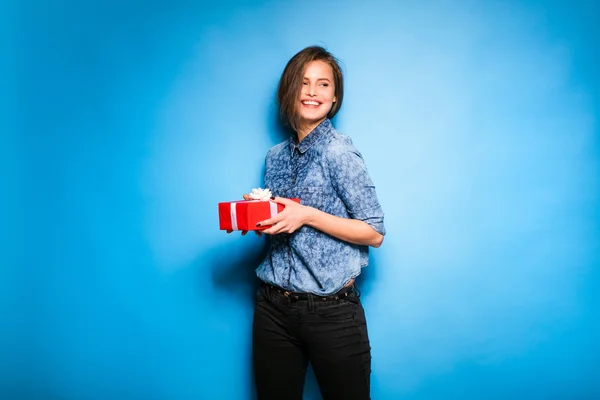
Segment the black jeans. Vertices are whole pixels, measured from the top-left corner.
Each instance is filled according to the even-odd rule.
[[[291,296],[287,296],[267,285],[261,284],[256,296],[253,326],[253,357],[256,388],[259,400],[302,400],[303,391],[308,362],[311,363],[324,400],[347,399],[370,399],[371,350],[368,337],[364,310],[355,289],[338,300],[332,299],[323,300],[320,296],[309,294],[307,299],[296,300]]]

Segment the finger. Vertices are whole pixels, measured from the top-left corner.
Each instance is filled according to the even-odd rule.
[[[254,231],[256,235],[260,237],[262,236],[262,232],[257,230]]]
[[[282,223],[274,223],[271,227],[267,229],[262,231],[262,232],[266,234],[275,235],[284,232],[286,226]]]
[[[251,200],[251,197],[247,194],[243,194],[244,201],[245,200]]]
[[[264,227],[265,226],[271,225],[267,228],[260,231],[264,234],[272,235],[274,232],[276,232],[278,228],[275,222],[267,224],[266,222],[270,220],[266,220],[261,223]]]
[[[271,235],[276,234],[274,233],[276,229],[272,227],[261,231],[262,234]]]
[[[266,220],[261,221],[255,225],[258,227],[266,226],[270,225],[274,225],[281,221],[283,219],[280,217],[281,213],[273,217]]]
[[[233,232],[233,230],[228,230],[226,231],[228,235],[229,234]]]
[[[290,205],[291,203],[296,204],[298,204],[294,201],[286,198],[278,197],[272,197],[271,200],[273,202],[285,205]]]
[[[242,236],[244,236],[249,232],[247,230],[243,230],[241,233]]]

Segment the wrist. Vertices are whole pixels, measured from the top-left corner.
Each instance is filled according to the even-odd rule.
[[[316,219],[316,215],[318,212],[318,210],[310,206],[303,206],[305,209],[305,213],[304,218],[303,225],[307,225],[312,227],[316,227],[314,226]]]

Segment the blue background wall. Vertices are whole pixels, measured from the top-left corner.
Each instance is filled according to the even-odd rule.
[[[116,399],[252,399],[250,339],[254,269],[266,250],[263,238],[225,234],[217,230],[216,202],[236,199],[261,183],[264,154],[284,137],[275,122],[274,90],[288,58],[307,45],[324,44],[344,62],[348,93],[335,127],[351,136],[365,157],[385,211],[388,234],[382,248],[374,250],[361,282],[373,349],[373,399],[415,399],[600,398],[600,321],[596,314],[600,304],[600,153],[598,120],[600,103],[598,6],[592,2],[519,2],[247,1],[213,3],[118,1],[6,2],[2,4],[2,134],[0,138],[2,249],[0,284],[0,392],[5,398]],[[308,379],[306,399],[319,399],[313,377]]]

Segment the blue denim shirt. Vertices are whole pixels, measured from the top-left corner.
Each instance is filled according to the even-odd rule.
[[[362,157],[348,136],[338,133],[327,118],[297,145],[294,137],[271,148],[267,154],[264,186],[272,191],[274,196],[300,199],[303,205],[310,206],[336,216],[363,220],[381,234],[385,235],[383,220],[384,214],[378,202],[375,190]],[[269,252],[257,270],[257,276],[265,282],[296,292],[309,292],[319,295],[327,295],[337,292],[351,279],[359,275],[362,267],[368,265],[368,246],[352,244],[335,238],[309,226],[303,226],[292,234],[283,233],[271,236],[271,244]]]

